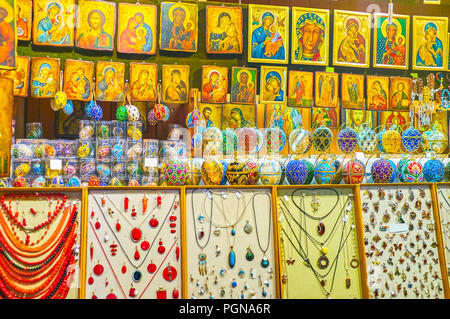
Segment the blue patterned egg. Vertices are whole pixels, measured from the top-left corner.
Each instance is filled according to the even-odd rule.
[[[227,179],[226,172],[227,172],[228,164],[226,161],[222,160],[221,161],[223,168],[223,174],[221,182],[220,180],[220,185],[226,185],[228,181]]]
[[[43,175],[44,173],[44,169],[45,171],[44,167],[41,162],[37,162],[32,165],[32,170],[34,174],[39,175]]]
[[[386,131],[386,129],[384,129],[380,131],[377,135],[377,148],[379,152],[384,153],[385,151],[384,146],[383,148],[383,143],[382,139],[383,135]]]
[[[43,176],[39,176],[34,179],[33,180],[31,184],[32,187],[45,187],[45,178]]]
[[[80,178],[79,178],[75,176],[74,176],[70,178],[67,183],[67,187],[79,187],[81,186],[81,182]]]
[[[104,164],[98,164],[96,168],[97,173],[99,177],[104,178],[109,177],[111,174],[111,170],[108,165]]]
[[[101,120],[103,116],[103,112],[101,107],[100,106],[96,104],[96,105],[92,107],[91,112],[91,117],[95,120],[99,121]]]
[[[259,169],[260,179],[263,185],[277,185],[280,183],[282,171],[282,167],[280,163],[278,161],[274,160],[265,160],[261,165]]]
[[[85,112],[88,117],[92,117],[92,110],[95,106],[96,105],[95,101],[92,100],[88,102],[85,107]]]
[[[67,101],[63,109],[63,111],[65,114],[70,115],[72,114],[74,110],[73,103],[71,100],[67,100]]]
[[[397,175],[397,169],[395,163],[391,160],[389,158],[389,161],[393,169],[393,173],[391,178],[389,182],[389,183],[393,183],[396,179]]]
[[[340,150],[344,153],[350,153],[354,151],[357,145],[358,140],[358,136],[355,130],[354,130],[350,128],[346,127],[338,133],[337,139],[337,143]]]
[[[423,167],[423,171],[424,177],[427,182],[441,182],[444,180],[445,172],[445,168],[444,164],[440,161],[436,159],[431,159],[427,161],[426,161]]]
[[[405,157],[400,160],[397,165],[397,175],[400,182],[405,182],[404,176],[403,173],[403,166],[407,164],[409,161],[409,159]]]
[[[330,147],[332,143],[333,137],[332,131],[327,127],[323,126],[316,129],[315,129],[312,135],[312,144],[315,150],[319,152],[326,152]]]
[[[374,151],[377,146],[377,135],[370,127],[366,126],[359,132],[358,139],[358,144],[361,151],[365,153],[370,153]]]
[[[120,158],[124,156],[124,147],[123,143],[118,143],[113,146],[111,150],[112,155],[117,158]]]
[[[306,160],[302,160],[306,166],[307,168],[307,174],[306,179],[304,183],[304,184],[309,185],[313,181],[314,177],[314,165],[310,162]]]
[[[303,160],[299,160],[295,159],[290,161],[289,161],[287,165],[286,166],[286,177],[290,185],[299,185],[305,183],[308,173],[308,168],[304,162]]]
[[[320,160],[316,165],[314,169],[314,177],[317,184],[330,184],[334,183],[336,176],[337,172],[336,170],[335,161],[328,159],[324,160]]]
[[[422,136],[421,132],[413,127],[409,127],[409,128],[405,130],[402,134],[401,138],[402,144],[405,150],[408,152],[413,153],[411,152],[416,152],[422,144]]]

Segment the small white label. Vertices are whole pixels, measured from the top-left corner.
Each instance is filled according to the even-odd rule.
[[[61,170],[62,168],[62,160],[60,159],[50,159],[50,169],[53,170]]]
[[[404,223],[397,223],[399,224],[395,224],[389,225],[389,231],[390,233],[394,233],[407,232],[409,229],[408,224]]]
[[[144,162],[144,166],[147,167],[157,167],[158,165],[158,159],[156,158],[145,158]]]
[[[228,196],[228,194],[223,191],[222,192],[222,196],[225,200]]]
[[[237,191],[235,194],[235,195],[239,200],[241,197],[241,196],[240,192]]]
[[[284,195],[284,199],[285,201],[289,201],[289,199],[287,195]]]

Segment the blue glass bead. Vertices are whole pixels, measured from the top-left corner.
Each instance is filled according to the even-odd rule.
[[[231,233],[234,237],[236,233],[235,229],[232,229]]]
[[[237,285],[237,283],[234,279],[232,282],[232,286],[234,289]]]
[[[236,256],[234,251],[232,251],[234,250],[230,251],[229,256],[229,264],[230,268],[233,268],[235,266],[236,260]]]
[[[267,268],[269,265],[269,261],[267,257],[265,255],[261,261],[261,265],[263,268]]]
[[[142,273],[138,270],[137,270],[133,272],[132,277],[133,281],[137,282],[140,281],[141,277],[142,279]]]

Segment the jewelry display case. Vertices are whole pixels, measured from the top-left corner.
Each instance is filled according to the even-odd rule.
[[[84,285],[85,298],[118,299],[173,299],[182,298],[182,251],[180,242],[182,218],[180,205],[181,201],[181,188],[173,187],[126,187],[122,188],[114,187],[93,187],[87,189],[86,242],[86,273]]]

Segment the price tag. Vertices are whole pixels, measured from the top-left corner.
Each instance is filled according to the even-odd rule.
[[[394,233],[407,232],[409,230],[408,225],[409,224],[403,223],[397,223],[399,224],[395,224],[389,225],[389,231],[390,233]]]
[[[334,71],[334,67],[326,67],[326,72],[330,72],[333,73]]]
[[[284,199],[285,201],[289,201],[289,199],[287,195],[284,195]]]
[[[53,170],[61,170],[62,168],[62,160],[60,159],[50,159],[50,169]]]
[[[235,196],[239,199],[241,199],[241,195],[240,192],[237,191],[235,194]]]
[[[410,76],[413,78],[418,78],[418,73],[410,73]]]
[[[156,158],[145,158],[144,161],[144,166],[147,167],[157,167],[158,165],[158,159]]]

